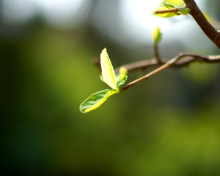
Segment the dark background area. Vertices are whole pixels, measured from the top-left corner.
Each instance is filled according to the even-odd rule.
[[[119,175],[134,176],[177,176],[216,176],[220,174],[220,64],[209,65],[197,63],[182,69],[168,69],[146,81],[138,84],[122,94],[118,94],[112,97],[98,109],[86,114],[80,113],[79,108],[80,103],[91,94],[108,87],[99,80],[100,71],[91,63],[93,58],[98,58],[102,49],[106,46],[114,67],[118,67],[123,64],[153,57],[152,41],[150,40],[144,44],[119,36],[120,26],[120,1],[94,0],[86,1],[70,19],[70,22],[57,26],[40,13],[37,13],[30,18],[22,21],[16,18],[16,13],[9,19],[6,14],[17,7],[6,9],[7,0],[0,0],[0,48],[1,128],[1,172],[11,175],[63,175],[86,176],[115,176]],[[161,44],[161,56],[170,59],[180,52],[191,52],[205,54],[219,54],[219,49],[214,46],[200,30],[190,17],[184,17],[189,19],[193,25],[188,34],[193,36],[188,42],[170,38],[166,38],[167,34],[163,33],[165,40]],[[206,1],[205,9],[216,19],[220,21],[219,0]],[[146,72],[129,73],[129,81],[134,80]],[[64,26],[73,22],[73,26]],[[194,35],[198,35],[195,41]],[[150,38],[151,34],[146,34]]]

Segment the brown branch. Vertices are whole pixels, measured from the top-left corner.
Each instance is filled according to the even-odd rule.
[[[196,61],[208,63],[220,63],[220,55],[214,56],[206,56],[190,53],[184,53],[186,54],[181,54],[179,55],[184,55],[184,58],[183,58],[179,61],[172,65],[170,66],[173,68],[178,68],[187,66],[191,63]],[[154,58],[150,60],[145,60],[136,62],[123,65],[129,72],[138,70],[142,69],[146,69],[151,67],[160,66],[166,63],[166,61],[162,60],[161,59],[159,64]],[[115,69],[118,70],[118,69],[119,68]]]
[[[127,84],[126,86],[122,88],[121,92],[122,92],[126,90],[132,86],[142,81],[147,79],[152,76],[160,72],[170,66],[176,62],[181,58],[185,56],[184,55],[180,56],[182,55],[179,55],[177,56],[166,63],[158,68],[149,73],[142,77],[132,82]]]
[[[186,6],[186,7],[190,9],[190,13],[191,15],[195,20],[200,27],[203,31],[215,45],[219,48],[220,48],[220,32],[219,32],[210,24],[201,11],[194,0],[182,0],[185,2]]]
[[[198,61],[206,63],[220,63],[220,55],[214,56],[205,56],[194,54],[189,54],[185,53],[187,54],[179,54],[175,57],[169,61],[164,63],[164,62],[159,63],[154,59],[147,62],[145,61],[137,62],[133,64],[124,65],[124,67],[128,69],[129,71],[142,68],[142,69],[145,68],[153,66],[159,65],[160,67],[156,69],[144,76],[132,82],[127,84],[126,86],[122,88],[122,92],[126,90],[130,87],[142,81],[147,79],[155,74],[156,74],[169,67],[183,67],[188,65],[193,62]]]
[[[159,66],[160,67],[152,71],[144,76],[129,83],[121,89],[122,92],[126,90],[132,86],[142,81],[147,79],[156,74],[169,67],[182,67],[187,66],[191,63],[197,61],[203,62],[206,63],[220,63],[220,55],[214,56],[204,56],[196,54],[187,53],[183,54],[179,54],[175,57],[167,62],[164,61],[160,58],[158,50],[158,47],[155,43],[154,48],[154,56],[156,57],[151,60],[146,60],[133,63],[124,65],[123,66],[129,71],[140,69],[145,69],[149,67],[155,66]],[[190,13],[202,30],[217,47],[220,48],[220,32],[215,29],[208,21],[198,7],[194,0],[183,0],[185,3],[185,8],[189,8],[190,9]],[[171,11],[175,13],[177,9],[171,9],[168,11],[157,11],[154,13],[165,13],[169,12],[170,13]],[[100,68],[99,64],[96,59],[95,64]],[[118,72],[118,69],[116,69],[116,72]]]
[[[178,68],[185,67],[192,63],[197,61],[207,63],[220,63],[220,55],[212,56],[213,55],[208,56],[198,55],[200,54],[186,53],[183,54],[183,53],[179,55],[184,55],[184,58],[183,58],[174,64],[173,64],[169,67],[174,68]],[[128,71],[129,72],[140,70],[142,70],[153,67],[160,66],[166,63],[168,61],[162,60],[160,58],[160,62],[159,62],[154,58],[149,60],[144,60],[131,63],[123,65],[122,66],[126,68]],[[98,59],[93,59],[92,61],[94,65],[96,65],[99,70],[101,71],[100,60]],[[119,72],[119,68],[116,68],[115,71],[117,73]]]
[[[170,66],[175,67],[181,67],[186,66],[195,61],[205,62],[210,63],[214,63],[219,62],[220,64],[220,55],[218,56],[205,56],[193,54],[180,54],[178,55],[174,58],[167,62],[162,62],[158,54],[157,47],[158,46],[154,46],[155,57],[153,60],[147,61],[138,62],[134,64],[129,64],[124,66],[130,71],[131,70],[132,70],[154,66],[159,65],[160,67],[156,69],[144,76],[126,85],[122,90],[122,92],[126,90],[130,87],[156,74]],[[216,30],[215,29],[208,21],[198,7],[194,0],[184,0],[185,4],[186,4],[185,8],[189,8],[190,9],[190,13],[203,31],[215,45],[219,48],[220,48],[220,32]],[[162,13],[167,13],[176,12],[180,11],[176,8],[174,9],[170,9],[163,11],[156,11],[155,14]],[[179,60],[183,58],[186,58],[180,61]]]

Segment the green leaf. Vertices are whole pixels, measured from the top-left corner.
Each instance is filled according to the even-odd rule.
[[[117,84],[117,85],[119,88],[123,85],[124,85],[127,79],[127,76],[125,75],[123,75],[120,80]]]
[[[108,84],[112,89],[114,89],[118,90],[118,88],[116,82],[115,73],[111,62],[107,53],[107,52],[106,48],[104,48],[101,53],[100,58],[101,63],[102,75],[104,82]]]
[[[109,85],[112,89],[106,89],[93,94],[82,103],[81,103],[80,107],[80,111],[83,113],[86,113],[91,111],[97,108],[107,100],[107,98],[114,94],[119,93],[120,91],[120,86],[121,86],[126,82],[127,78],[127,72],[126,68],[122,67],[120,69],[119,75],[118,73],[116,76],[112,65],[106,50],[106,48],[102,50],[101,57],[101,62],[102,74],[100,77],[100,79]]]
[[[157,13],[159,14],[153,13],[159,17],[167,18],[172,17],[178,14],[172,12],[168,12],[166,13]],[[156,11],[160,11],[169,10],[169,9],[165,7],[161,7],[155,10]]]
[[[178,8],[179,11],[181,15],[187,15],[190,11],[190,9],[188,8]]]
[[[120,67],[119,75],[118,73],[116,76],[117,87],[119,87],[119,88],[126,82],[127,78],[127,69],[124,67]]]
[[[168,8],[168,9],[172,9],[176,7],[171,4],[165,2],[162,4],[166,5],[164,6]]]
[[[110,90],[111,89],[107,89],[100,91],[93,94],[83,102],[82,102],[80,106],[80,110],[82,113],[86,113],[91,111],[97,108],[106,101],[108,97],[112,96],[114,94],[119,93],[119,90],[112,89]]]
[[[156,27],[153,32],[153,39],[155,43],[156,44],[157,44],[161,41],[162,35],[159,28],[160,27]]]

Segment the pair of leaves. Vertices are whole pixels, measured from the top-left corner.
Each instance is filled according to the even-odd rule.
[[[116,75],[114,71],[113,67],[108,55],[106,48],[101,52],[100,58],[101,66],[102,71],[101,80],[107,84],[111,87],[111,89],[107,89],[97,92],[93,94],[83,102],[82,102],[80,106],[80,110],[82,113],[86,113],[91,111],[97,108],[102,104],[111,96],[114,94],[119,93],[120,91],[121,86],[126,82],[127,78],[127,70],[123,67],[120,68],[120,70],[119,74]]]
[[[101,80],[110,86],[112,89],[117,90],[119,91],[121,86],[124,84],[127,79],[126,73],[127,75],[127,70],[123,67],[120,68],[120,70],[119,74],[116,75],[114,71],[114,69],[108,55],[106,48],[101,52],[100,59],[100,60],[102,72]]]
[[[161,7],[155,10],[155,12],[164,12],[162,13],[156,13],[154,14],[160,17],[167,18],[175,16],[183,15],[187,15],[190,11],[190,9],[189,8],[181,7],[177,7],[180,6],[184,5],[184,2],[181,0],[173,1],[175,0],[167,0],[163,2],[164,6],[165,7]]]

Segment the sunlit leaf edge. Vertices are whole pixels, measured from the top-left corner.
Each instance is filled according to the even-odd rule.
[[[82,113],[86,113],[91,111],[97,108],[105,102],[108,98],[109,97],[114,94],[119,93],[119,90],[111,89],[106,89],[95,93],[90,96],[84,101],[82,102],[80,106],[80,110]]]
[[[171,4],[176,7],[183,7],[185,3],[184,2],[183,0],[164,0],[163,3],[163,4],[166,3]]]

